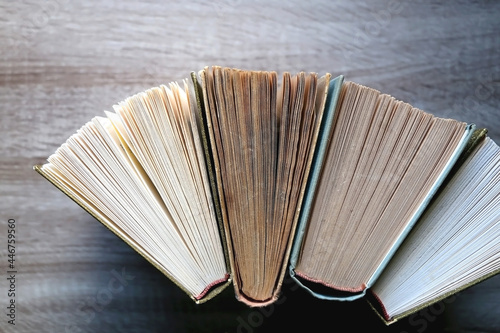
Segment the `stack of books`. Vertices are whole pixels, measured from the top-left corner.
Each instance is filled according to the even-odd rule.
[[[205,302],[232,284],[237,299],[251,306],[265,306],[277,301],[286,273],[315,297],[337,301],[349,301],[364,297],[388,324],[500,272],[500,148],[488,137],[486,129],[452,119],[439,118],[371,88],[332,75],[300,72],[296,74],[245,70],[212,66],[191,74],[188,79],[149,89],[130,97],[84,125],[49,157],[46,164],[33,166],[38,172],[131,246],[181,288],[197,303]]]

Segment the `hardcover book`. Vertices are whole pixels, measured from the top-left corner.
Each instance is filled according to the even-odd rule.
[[[368,300],[387,324],[392,323],[500,272],[500,147],[483,133],[479,133],[483,139],[468,153],[437,195],[381,275],[370,291]]]
[[[454,120],[438,118],[370,88],[351,82],[343,84],[335,114],[335,120],[329,145],[317,159],[317,163],[323,163],[322,168],[317,168],[311,178],[311,189],[307,194],[290,264],[290,275],[302,286],[319,298],[334,300],[353,300],[363,297],[379,276],[423,211],[457,160],[472,135],[475,126]]]
[[[330,73],[320,78],[314,73],[300,73],[294,77],[285,72],[279,85],[276,72],[245,71],[214,66],[205,68],[200,74],[204,96],[205,112],[215,170],[217,187],[233,280],[237,298],[251,306],[262,306],[274,302],[278,297],[288,262],[288,255],[300,209],[305,186],[323,113],[330,77]]]
[[[151,89],[128,98],[114,107],[114,112],[106,112],[104,117],[95,117],[81,128],[48,158],[48,163],[33,168],[133,248],[188,294],[196,303],[203,303],[216,295],[231,282],[223,238],[219,231],[217,216],[217,202],[213,198],[211,189],[212,183],[205,159],[204,136],[199,97],[194,81],[185,79],[181,84],[173,83]]]

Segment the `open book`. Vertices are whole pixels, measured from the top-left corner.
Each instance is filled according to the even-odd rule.
[[[368,299],[388,324],[430,305],[500,272],[500,148],[487,136],[470,152],[438,194],[370,291],[373,296]]]
[[[106,117],[97,116],[81,128],[48,159],[48,163],[34,168],[40,173],[136,250],[179,286],[198,303],[208,300],[230,282],[229,270],[218,224],[202,143],[201,126],[195,88],[192,81],[185,80],[179,84],[175,83],[155,88],[128,98],[114,107],[115,112],[105,112]]]
[[[372,292],[385,309],[383,315],[389,320],[411,310],[395,310],[386,295],[393,289],[393,265],[400,246],[409,247],[407,237],[415,225],[425,225],[429,219],[425,213],[446,180],[467,164],[458,161],[460,156],[473,156],[467,147],[470,142],[478,142],[474,125],[450,119],[441,119],[373,89],[328,74],[302,73],[294,74],[244,70],[214,66],[192,74],[188,79],[153,88],[130,97],[84,125],[48,158],[47,163],[33,167],[42,175],[131,246],[187,293],[197,303],[206,302],[232,283],[237,299],[251,306],[266,306],[277,300],[286,271],[316,297],[335,300],[353,300]],[[498,256],[497,223],[485,232],[491,242],[491,254]],[[479,269],[470,281],[476,281],[496,273],[497,258],[488,269]],[[456,261],[468,258],[468,249],[457,256]],[[486,208],[477,203],[478,214],[488,213]],[[477,231],[487,219],[475,219]],[[499,211],[498,202],[493,201],[490,206]],[[439,292],[425,298],[439,298]],[[480,165],[486,165],[485,159],[478,159]]]

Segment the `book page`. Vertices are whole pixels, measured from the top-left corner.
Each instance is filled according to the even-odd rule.
[[[300,73],[294,76],[286,72],[279,87],[276,73],[251,71],[215,67],[205,71],[203,79],[207,113],[210,119],[212,147],[217,170],[221,203],[223,207],[237,293],[251,304],[273,301],[286,268],[286,263],[312,157],[323,110],[329,76],[319,80],[316,74]],[[319,86],[323,92],[318,93]]]
[[[205,163],[195,115],[192,110],[187,92],[188,88],[186,80],[182,87],[176,83],[150,89],[127,99],[115,107],[115,112],[106,112],[107,117],[96,117],[84,126],[49,158],[49,164],[43,166],[44,170],[64,185],[66,190],[81,203],[87,207],[121,237],[125,239],[196,299],[202,298],[210,286],[228,279],[228,275]]]
[[[500,270],[500,194],[500,147],[487,137],[465,161],[434,200],[387,267],[372,289],[386,310],[387,319],[400,315],[417,307],[431,303],[454,291],[459,290]]]

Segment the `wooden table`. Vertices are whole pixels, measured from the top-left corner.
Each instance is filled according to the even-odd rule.
[[[213,65],[296,72],[301,70],[345,75],[346,79],[370,86],[437,115],[475,123],[480,127],[487,127],[492,138],[500,143],[500,2],[449,2],[446,6],[433,1],[380,0],[368,2],[334,2],[217,0],[213,2],[117,1],[89,1],[74,3],[67,0],[49,0],[44,2],[0,1],[0,136],[0,307],[0,332],[230,332],[297,331],[303,322],[311,332],[330,326],[332,332],[345,323],[351,330],[377,329],[384,332],[498,332],[500,328],[500,276],[494,277],[463,292],[450,302],[439,304],[407,320],[385,327],[364,302],[340,303],[316,300],[287,282],[280,303],[265,309],[251,309],[236,301],[231,288],[209,303],[197,306],[172,283],[114,235],[32,170],[32,164],[43,163],[52,152],[84,123],[126,97],[149,87],[187,77],[190,71]],[[7,223],[14,218],[16,227],[16,326],[8,325]],[[116,273],[126,276],[126,283],[122,289],[111,292],[107,286]]]

